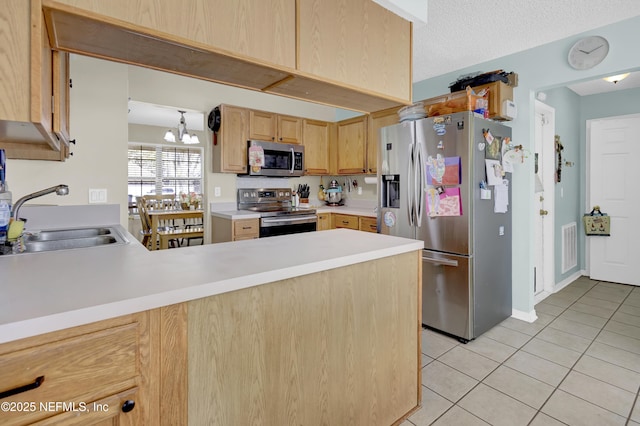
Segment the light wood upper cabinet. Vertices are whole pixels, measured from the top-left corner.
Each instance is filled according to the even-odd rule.
[[[271,141],[281,143],[286,143],[297,144],[301,143],[302,133],[302,118],[277,114],[263,111],[253,110],[249,111],[250,116],[249,133],[250,139],[255,140]]]
[[[276,141],[276,114],[254,110],[249,110],[249,137],[251,140]]]
[[[212,156],[213,172],[218,173],[226,172],[235,173],[245,173],[247,170],[247,146],[249,123],[249,110],[243,108],[226,105],[221,105],[221,124],[212,151]]]
[[[276,141],[283,143],[300,144],[302,137],[302,119],[296,117],[281,115],[277,115],[277,130]]]
[[[59,2],[142,27],[194,42],[203,46],[223,50],[242,57],[295,69],[295,0],[192,0],[188,1],[126,0],[59,0]]]
[[[326,175],[330,173],[329,151],[330,131],[330,127],[332,123],[314,120],[304,119],[302,129],[302,139],[305,150],[305,174],[310,175]]]
[[[361,116],[350,119],[337,122],[336,157],[338,174],[360,174],[365,173],[365,153],[367,137],[367,127],[368,116]]]
[[[299,71],[332,81],[342,82],[369,92],[376,93],[395,98],[402,102],[411,102],[411,23],[405,20],[370,0],[298,0],[298,47],[299,51],[298,66]]]
[[[68,53],[52,53],[39,0],[7,0],[0,10],[0,44],[3,48],[4,59],[0,64],[0,126],[4,129],[0,134],[0,148],[5,149],[8,158],[51,160],[64,161],[68,156]]]
[[[192,0],[185,2],[160,0],[37,0],[42,2],[52,45],[55,49],[142,66],[206,80],[364,112],[370,112],[411,103],[411,24],[370,0],[343,1],[339,0]],[[87,37],[87,34],[100,34],[100,37]]]
[[[369,125],[367,143],[367,173],[373,174],[377,173],[377,160],[380,143],[379,134],[379,129],[388,126],[399,123],[399,119],[397,112],[399,108],[392,108],[370,114],[368,123]]]

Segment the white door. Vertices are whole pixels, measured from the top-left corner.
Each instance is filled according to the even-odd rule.
[[[589,265],[591,279],[609,281],[640,286],[640,115],[632,115],[605,119],[593,120],[588,121],[589,149],[588,210],[597,205],[611,217],[611,236],[586,236],[589,245]]]
[[[554,159],[555,109],[541,102],[536,101],[535,108],[535,147],[537,170],[534,178],[535,182],[534,198],[536,239],[535,244],[535,264],[534,293],[538,301],[552,293],[555,280],[554,273],[554,200],[555,178]]]

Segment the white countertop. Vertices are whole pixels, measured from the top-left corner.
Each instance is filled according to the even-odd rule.
[[[344,266],[421,249],[422,242],[413,240],[345,229],[307,233],[150,252],[136,242],[121,246],[104,246],[92,248],[5,256],[0,256],[0,343],[128,314]]]

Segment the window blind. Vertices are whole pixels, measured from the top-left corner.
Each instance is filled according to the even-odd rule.
[[[167,195],[194,192],[198,194],[203,194],[202,167],[202,148],[190,148],[178,146],[130,144],[128,151],[128,192],[132,197],[150,194],[162,194]]]

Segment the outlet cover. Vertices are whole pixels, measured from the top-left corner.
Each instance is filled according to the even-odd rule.
[[[220,197],[221,195],[221,187],[214,187],[214,196],[216,197]]]
[[[89,203],[92,204],[103,203],[107,203],[107,189],[89,189]]]

